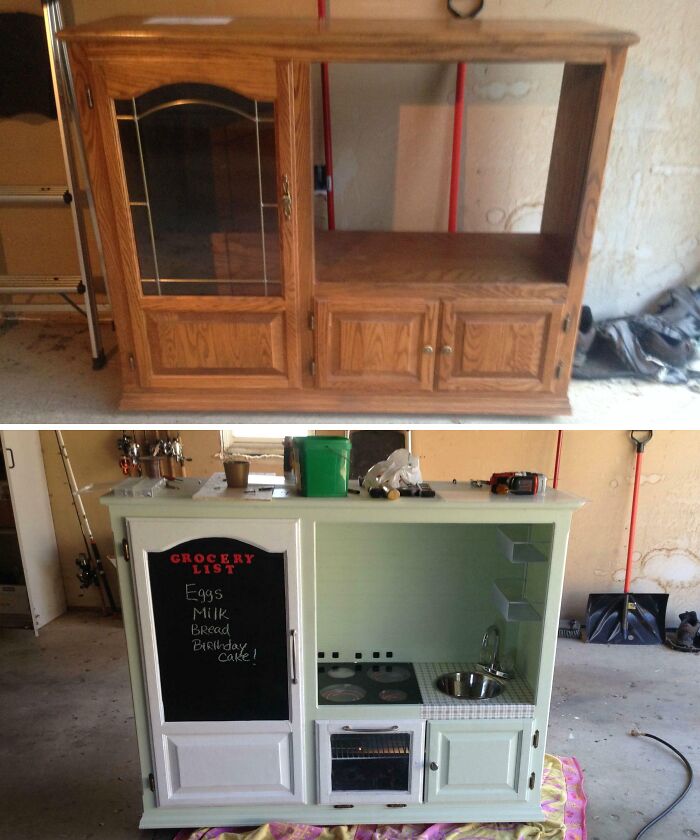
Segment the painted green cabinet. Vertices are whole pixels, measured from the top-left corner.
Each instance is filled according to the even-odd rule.
[[[115,541],[143,784],[143,828],[260,823],[273,820],[315,824],[415,822],[524,821],[540,819],[540,792],[567,541],[572,515],[583,501],[556,491],[534,498],[499,497],[464,485],[435,485],[435,499],[403,498],[391,503],[361,494],[339,499],[305,499],[282,487],[271,501],[256,501],[219,481],[188,479],[142,498],[126,483],[101,500],[109,507]],[[500,641],[499,662],[509,675],[497,696],[482,700],[456,699],[438,690],[438,677],[451,671],[479,671],[484,631],[496,627]]]
[[[426,801],[432,803],[528,801],[535,787],[535,779],[530,770],[530,745],[533,740],[533,720],[477,721],[460,721],[431,722],[428,727]]]

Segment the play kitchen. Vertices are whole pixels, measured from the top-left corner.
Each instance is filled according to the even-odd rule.
[[[367,491],[335,498],[305,498],[289,482],[264,498],[187,477],[142,497],[121,494],[119,487],[102,499],[111,512],[126,629],[143,784],[143,827],[249,824],[280,820],[321,824],[392,821],[389,809],[400,809],[402,822],[524,821],[541,818],[540,791],[566,548],[572,515],[583,501],[555,490],[527,496],[494,494],[465,484],[434,484],[434,496],[401,498],[390,503],[372,498]]]

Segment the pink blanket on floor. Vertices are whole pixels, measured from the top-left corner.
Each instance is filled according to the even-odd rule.
[[[334,826],[330,827],[285,823],[269,823],[254,829],[244,828],[201,828],[193,831],[189,829],[178,832],[173,840],[293,840],[587,840],[585,819],[586,801],[583,785],[583,772],[574,757],[559,758],[547,755],[545,761],[542,789],[542,807],[544,818],[540,823],[504,823],[434,824]]]

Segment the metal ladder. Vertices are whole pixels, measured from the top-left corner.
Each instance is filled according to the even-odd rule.
[[[66,176],[66,185],[30,186],[0,186],[0,206],[63,206],[71,210],[79,268],[79,276],[0,275],[0,294],[58,294],[87,318],[93,369],[101,369],[106,363],[95,298],[94,279],[90,265],[86,228],[80,198],[84,200],[88,207],[97,244],[102,274],[106,275],[92,197],[86,172],[84,152],[80,138],[75,96],[66,45],[56,38],[56,33],[64,27],[60,0],[42,0],[43,12],[56,108]],[[84,310],[69,298],[69,294],[83,294]],[[78,164],[80,165],[86,186],[84,192],[79,190]]]

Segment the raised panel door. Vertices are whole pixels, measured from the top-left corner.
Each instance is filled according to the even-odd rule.
[[[355,301],[319,300],[317,304],[318,322],[318,374],[320,387],[339,389],[357,388],[366,391],[430,391],[433,387],[435,358],[434,348],[437,329],[438,301],[398,298],[373,300],[365,302]]]
[[[298,319],[298,243],[306,178],[298,177],[296,136],[309,130],[304,103],[308,79],[307,67],[253,57],[244,60],[232,52],[210,63],[207,56],[179,56],[176,72],[171,64],[119,53],[84,64],[77,53],[77,87],[91,84],[93,109],[80,97],[84,133],[91,138],[99,131],[102,149],[88,142],[101,229],[115,305],[115,319],[126,369],[124,375],[125,386],[165,390],[187,387],[204,389],[298,387],[302,379]]]
[[[439,368],[438,389],[445,391],[507,391],[536,392],[553,390],[557,372],[557,347],[562,325],[563,305],[544,301],[466,301],[450,301],[444,304],[441,340],[438,348]]]
[[[531,742],[532,720],[485,721],[432,721],[428,727],[428,764],[425,800],[432,803],[505,802],[525,801],[531,793],[529,786],[529,746]]]

